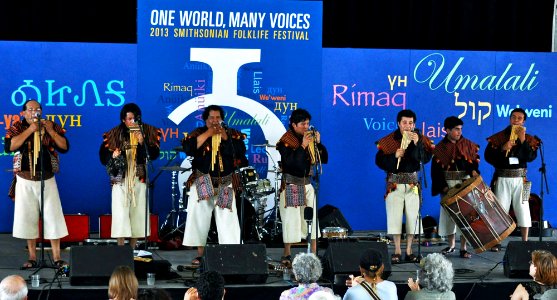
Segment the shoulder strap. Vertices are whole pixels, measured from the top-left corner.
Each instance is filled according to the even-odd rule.
[[[369,293],[372,299],[377,300],[381,300],[380,298],[370,285],[365,281],[363,281],[360,285]]]

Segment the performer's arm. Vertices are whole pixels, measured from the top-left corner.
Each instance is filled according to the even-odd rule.
[[[376,154],[375,160],[375,164],[381,169],[387,172],[392,172],[396,171],[396,167],[398,159],[395,153],[389,154],[385,154],[382,150],[378,150]]]
[[[46,130],[46,131],[53,140],[55,144],[55,147],[59,152],[64,153],[68,151],[69,149],[69,145],[67,140],[65,136],[60,134],[59,132],[63,132],[61,128],[57,128],[60,130],[56,130],[55,125],[52,121],[48,120],[41,120],[42,123]]]
[[[434,158],[432,162],[431,169],[431,176],[432,184],[431,188],[432,196],[435,196],[441,194],[445,194],[448,189],[448,186],[446,181],[444,177],[443,170],[442,166],[437,162],[435,158]]]
[[[12,136],[9,143],[6,143],[6,148],[8,148],[6,152],[13,152],[20,148],[30,135],[34,133],[34,132],[38,130],[38,127],[36,123],[32,123],[31,125],[20,134],[16,136]]]

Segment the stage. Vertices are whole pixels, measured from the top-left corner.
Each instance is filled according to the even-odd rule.
[[[506,247],[510,241],[519,241],[520,237],[512,236],[503,241],[503,250],[497,253],[488,251],[475,255],[470,259],[458,258],[458,250],[447,257],[452,261],[455,271],[455,281],[453,290],[459,299],[507,299],[519,282],[529,281],[526,279],[509,278],[504,275],[503,262]],[[277,265],[283,250],[275,245],[258,246],[266,250],[266,258],[269,274],[265,283],[247,284],[226,284],[226,299],[278,299],[281,292],[296,284],[291,281],[283,280],[282,272],[272,269]],[[181,266],[188,265],[196,255],[196,251],[191,249],[177,250],[165,250],[149,249],[155,261],[166,260],[171,263],[171,273],[163,276],[167,279],[157,276],[155,287],[166,289],[174,299],[182,299],[186,289],[192,285],[197,277],[197,271],[188,269],[182,270]],[[63,277],[51,284],[55,275],[54,269],[44,268],[38,271],[42,280],[40,288],[32,288],[29,282],[29,291],[30,299],[107,299],[107,286],[76,286],[70,284],[70,278]],[[10,274],[18,274],[28,279],[35,269],[19,270],[22,263],[28,259],[24,241],[16,239],[9,234],[0,234],[0,254],[2,258],[0,265],[0,274],[2,278]],[[389,279],[397,284],[399,299],[403,299],[408,289],[406,282],[409,277],[415,277],[418,266],[412,263],[392,265]],[[376,231],[357,231],[352,234],[350,239],[333,243],[358,243],[357,247],[348,246],[348,248],[363,248],[380,242],[372,241],[381,234]],[[430,253],[439,251],[448,245],[441,239],[422,240],[421,252],[424,256]],[[330,280],[324,280],[319,284],[332,287],[339,296],[344,295],[346,287],[332,284]],[[319,255],[326,256],[327,247],[334,242],[320,242]],[[67,247],[62,252],[62,258],[69,262],[71,247]],[[303,243],[292,249],[294,253],[306,251],[307,247]],[[543,238],[543,241],[552,244],[556,239],[552,236]],[[140,279],[140,289],[148,288],[145,279]],[[393,253],[394,245],[387,244],[389,255]],[[45,258],[51,257],[49,249],[45,248]],[[539,237],[530,237],[531,242],[539,241]],[[418,254],[418,244],[413,247],[414,253]],[[531,258],[527,255],[521,258],[526,262]],[[343,252],[335,256],[342,260]],[[239,260],[233,260],[230,264],[235,264]],[[239,268],[246,268],[250,266],[235,266]],[[95,247],[111,247],[99,245]]]

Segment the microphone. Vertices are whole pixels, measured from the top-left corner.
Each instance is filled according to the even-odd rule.
[[[304,212],[304,219],[309,222],[312,222],[313,216],[313,208],[311,207],[305,207]]]
[[[220,121],[220,123],[219,123],[222,128],[227,129],[228,127],[228,126],[224,121]]]
[[[39,112],[36,112],[32,115],[34,118],[41,119],[41,113]]]
[[[316,126],[310,125],[308,129],[308,130],[312,131],[316,131],[318,130],[314,127]]]
[[[143,124],[142,123],[141,119],[141,115],[137,115],[139,116],[136,116],[134,124],[135,123],[137,123],[139,125]]]
[[[420,130],[418,128],[414,128],[412,131],[418,134],[420,133]]]

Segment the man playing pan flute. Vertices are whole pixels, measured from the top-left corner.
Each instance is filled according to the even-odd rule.
[[[42,108],[37,100],[29,100],[24,103],[22,110],[22,119],[16,122],[7,130],[5,138],[5,149],[6,153],[15,152],[13,163],[14,178],[8,195],[15,200],[14,211],[13,236],[22,239],[26,239],[29,257],[28,261],[23,264],[22,269],[37,267],[36,246],[36,240],[39,236],[39,213],[41,206],[41,158],[42,160],[42,180],[44,180],[44,212],[43,216],[44,228],[44,238],[51,241],[53,259],[57,267],[61,267],[66,263],[60,259],[60,239],[68,234],[55,177],[59,170],[59,162],[58,153],[66,153],[69,149],[69,143],[65,135],[66,130],[54,122],[42,118]]]
[[[406,222],[406,252],[405,261],[416,263],[417,259],[412,250],[412,243],[414,234],[422,234],[416,230],[422,227],[418,222],[422,222],[418,217],[420,205],[420,195],[418,175],[420,164],[429,162],[432,156],[433,145],[430,140],[420,134],[415,130],[416,114],[410,110],[401,110],[397,116],[398,129],[381,139],[377,143],[378,150],[375,160],[376,165],[387,173],[387,189],[385,197],[387,216],[387,232],[393,236],[395,247],[395,252],[391,257],[392,263],[399,263],[401,259],[401,241],[403,212],[405,212]]]
[[[521,108],[516,108],[511,112],[510,121],[510,125],[503,130],[489,137],[487,146],[484,153],[485,159],[488,163],[495,167],[495,171],[492,182],[492,187],[497,198],[503,209],[508,213],[512,203],[517,220],[517,224],[521,229],[522,240],[527,242],[529,228],[531,225],[531,218],[528,201],[530,194],[531,183],[526,180],[527,163],[533,161],[537,156],[537,149],[540,143],[533,136],[526,134],[526,129],[524,126],[527,116],[525,111]],[[492,251],[500,251],[500,244],[492,248]]]
[[[245,136],[240,132],[231,128],[223,128],[224,111],[220,106],[210,105],[204,109],[202,116],[205,126],[194,129],[181,143],[186,154],[193,157],[192,166],[192,173],[185,186],[189,189],[187,209],[188,214],[186,221],[183,244],[187,246],[197,247],[197,257],[192,261],[192,265],[199,265],[202,258],[210,227],[212,215],[214,214],[220,244],[240,244],[240,228],[236,205],[236,196],[233,188],[232,179],[236,168],[247,164],[245,143],[244,142]]]
[[[304,109],[297,109],[291,112],[289,120],[289,130],[283,134],[277,144],[277,149],[280,153],[281,157],[283,175],[281,184],[279,209],[282,222],[284,248],[281,262],[287,266],[292,261],[291,254],[291,243],[297,243],[307,236],[307,224],[304,220],[304,207],[311,207],[313,211],[312,225],[315,229],[316,219],[316,195],[310,176],[319,175],[321,164],[328,162],[328,153],[321,141],[320,133],[316,130],[310,130],[311,115]],[[316,239],[319,231],[314,229],[311,232],[311,251],[316,254],[317,248]]]
[[[479,176],[479,146],[475,143],[463,137],[462,133],[463,121],[455,116],[450,116],[444,120],[444,126],[446,133],[445,137],[436,145],[433,154],[431,170],[432,187],[431,188],[433,196],[440,195],[445,196],[450,188],[462,183],[465,179]],[[446,255],[455,251],[457,226],[442,206],[441,208],[439,222],[439,234],[442,236],[447,236],[449,246],[442,250],[442,254]],[[466,249],[466,238],[461,234],[460,258],[471,258],[471,254]]]
[[[145,237],[145,229],[149,228],[146,219],[146,191],[147,187],[145,183],[146,169],[146,155],[151,160],[157,159],[160,153],[160,131],[155,127],[141,122],[141,109],[134,103],[128,103],[123,106],[120,112],[120,124],[104,134],[102,143],[99,152],[101,163],[106,166],[112,186],[112,210],[111,237],[116,238],[119,245],[125,245],[125,239],[129,238],[130,247],[135,248],[138,238]]]

